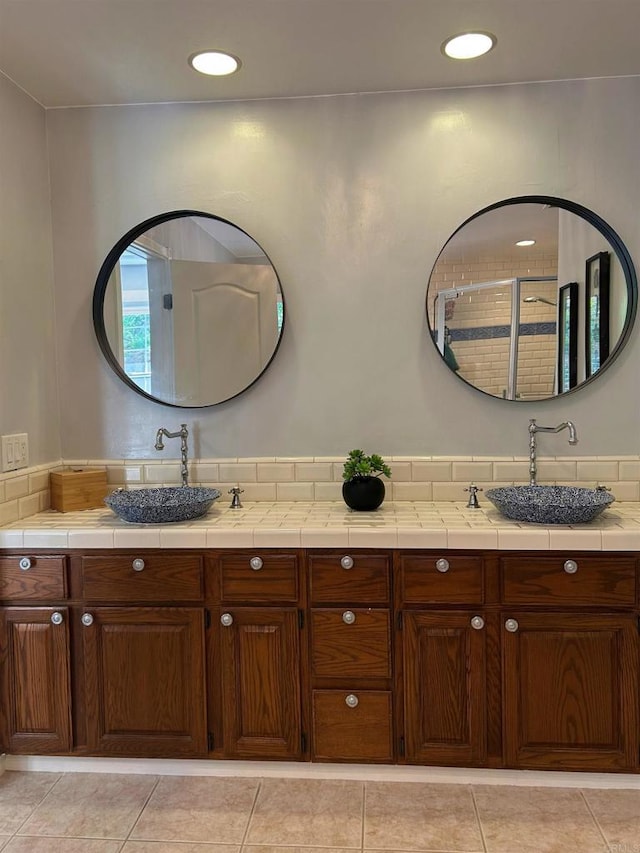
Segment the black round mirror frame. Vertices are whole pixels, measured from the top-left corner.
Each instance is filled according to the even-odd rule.
[[[438,348],[429,319],[428,306],[428,289],[431,278],[441,256],[452,239],[468,224],[482,215],[506,206],[517,204],[538,204],[561,208],[584,219],[605,237],[614,251],[622,268],[627,286],[627,310],[622,332],[615,346],[597,372],[580,382],[577,386],[561,393],[533,401],[505,399],[483,390],[451,370],[464,384],[487,397],[509,403],[544,402],[566,396],[573,393],[596,380],[615,360],[630,336],[637,312],[638,292],[636,272],[628,250],[619,236],[611,226],[594,212],[577,203],[561,198],[550,196],[529,195],[510,198],[493,203],[470,216],[452,233],[440,251],[433,265],[427,286],[426,311],[431,340],[444,363],[444,358]]]
[[[172,408],[189,409],[209,408],[231,400],[243,393],[254,384],[266,371],[275,357],[281,342],[286,320],[286,310],[283,290],[278,274],[268,255],[259,243],[245,231],[234,223],[221,217],[200,211],[186,209],[166,212],[147,219],[133,228],[121,237],[109,252],[101,266],[96,281],[93,297],[92,311],[94,330],[101,350],[109,365],[120,379],[135,392],[149,400]],[[148,393],[133,381],[124,370],[114,354],[109,342],[105,326],[103,309],[106,290],[111,276],[122,254],[134,240],[150,229],[174,219],[196,216],[210,219],[232,227],[244,234],[258,246],[271,266],[279,285],[283,309],[281,330],[272,355],[262,369],[251,382],[235,394],[213,403],[198,405],[184,405],[163,400]]]

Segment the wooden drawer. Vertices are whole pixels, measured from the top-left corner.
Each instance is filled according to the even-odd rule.
[[[226,602],[271,603],[297,602],[299,597],[299,581],[298,558],[296,554],[274,554],[255,552],[248,552],[241,556],[237,554],[222,555],[219,560],[221,600]]]
[[[390,595],[390,561],[388,555],[376,555],[337,553],[333,555],[309,555],[311,598],[312,603],[388,604]]]
[[[65,557],[59,556],[23,556],[0,557],[0,599],[51,600],[57,600],[66,598],[66,591]]]
[[[635,559],[598,556],[572,556],[568,554],[558,556],[524,557],[508,557],[501,560],[502,599],[505,604],[545,604],[578,605],[633,606],[635,601]]]
[[[393,762],[392,715],[392,704],[391,693],[387,691],[362,691],[314,690],[313,695],[313,756],[314,760],[388,762]],[[351,707],[347,702],[348,696],[351,703],[357,700],[356,707]]]
[[[312,674],[316,677],[331,677],[335,678],[350,677],[378,677],[387,678],[391,675],[390,652],[390,618],[388,610],[357,609],[353,610],[335,609],[324,609],[311,611]]]
[[[85,557],[81,559],[83,597],[90,601],[120,602],[153,601],[200,601],[203,596],[203,574],[201,557],[189,555],[174,556],[137,554],[133,553],[125,555]]]
[[[481,557],[450,554],[445,551],[441,552],[406,554],[400,556],[400,604],[439,604],[467,605],[482,604],[484,600],[484,572],[483,561]]]

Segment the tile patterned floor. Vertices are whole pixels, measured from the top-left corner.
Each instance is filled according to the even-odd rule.
[[[362,782],[343,780],[264,779],[90,774],[67,774],[8,771],[0,777],[0,850],[4,853],[240,853],[476,853],[640,853],[640,790],[610,790],[391,782]]]

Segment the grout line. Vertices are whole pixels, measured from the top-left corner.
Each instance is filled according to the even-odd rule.
[[[257,803],[259,795],[262,789],[263,779],[259,778],[253,802],[244,832],[239,847],[240,851],[244,850],[247,838]]]
[[[479,811],[479,808],[476,800],[474,788],[472,784],[467,787],[469,787],[476,819],[478,823],[479,830],[484,853],[487,853],[488,849],[486,840]]]
[[[163,776],[158,775],[154,784],[140,810],[138,815],[133,822],[128,833],[122,842],[121,851],[127,841],[131,839],[131,834],[135,828],[151,798],[155,792]]]
[[[601,835],[606,849],[606,853],[611,853],[611,849],[612,849],[600,824],[586,797],[584,790],[580,789],[579,792],[585,804],[588,811],[595,823],[597,828]]]
[[[60,773],[57,778],[42,798],[33,808],[29,814],[15,831],[11,837],[18,837],[18,833],[31,818],[36,810],[45,802],[53,790],[63,777],[64,773]]]

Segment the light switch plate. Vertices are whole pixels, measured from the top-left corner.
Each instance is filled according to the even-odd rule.
[[[29,462],[28,433],[20,434],[1,436],[1,454],[2,462],[1,469],[2,473],[28,467]]]

